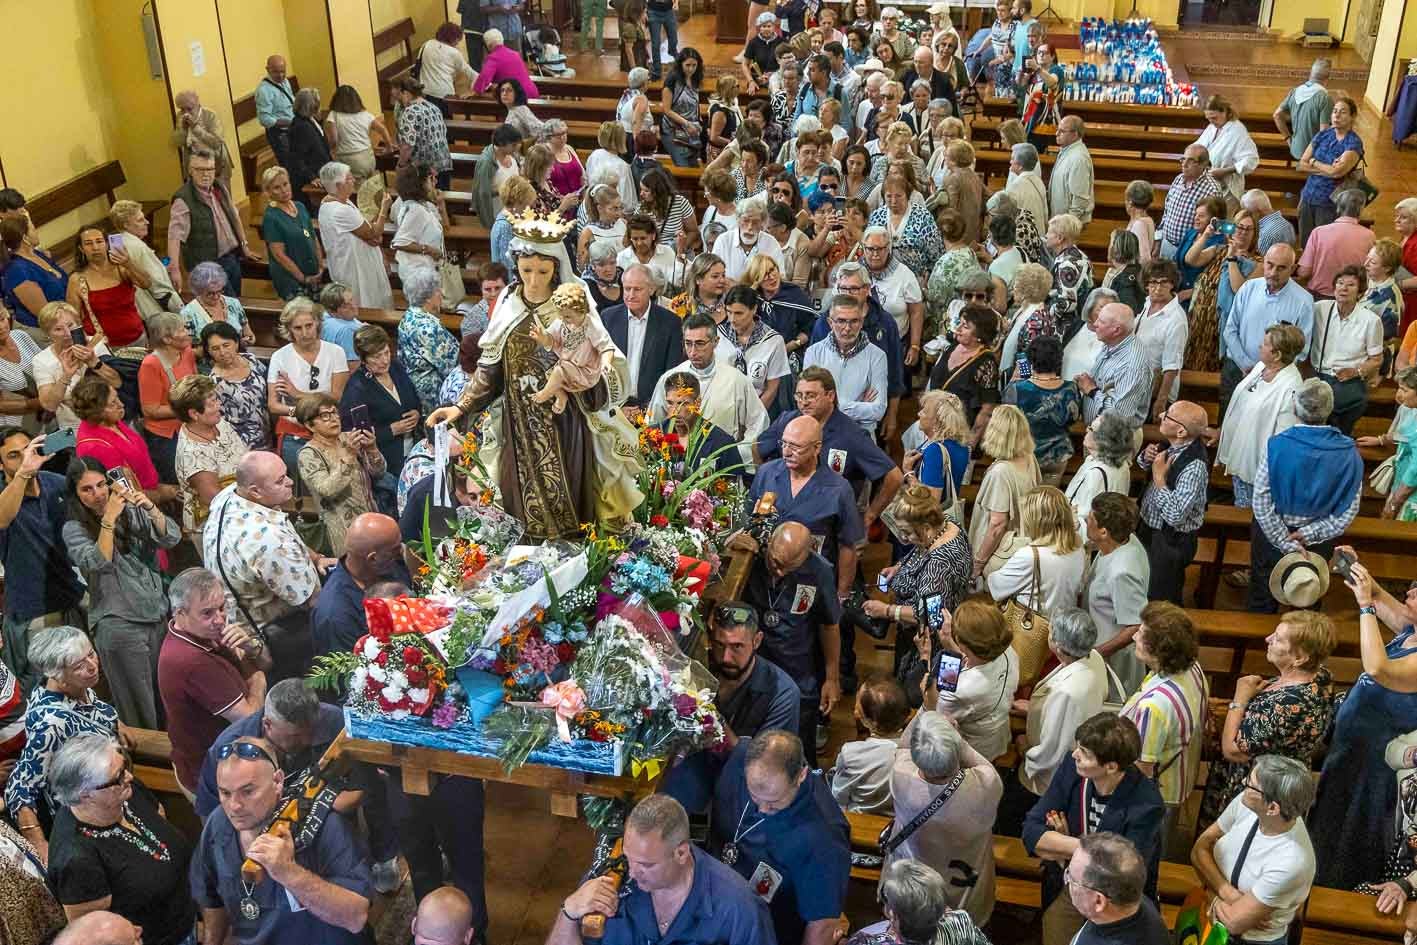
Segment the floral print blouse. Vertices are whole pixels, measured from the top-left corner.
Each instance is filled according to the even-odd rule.
[[[96,734],[117,738],[118,715],[114,707],[97,699],[92,690],[86,691],[87,702],[79,702],[42,685],[35,688],[29,698],[24,719],[27,741],[5,787],[5,802],[11,818],[17,821],[20,809],[27,807],[37,810],[40,800],[50,803],[50,810],[57,810],[47,782],[47,765],[53,754],[71,737],[78,734]]]
[[[1066,462],[1074,454],[1070,429],[1082,416],[1082,399],[1076,384],[1066,380],[1059,388],[1051,390],[1038,386],[1031,379],[1012,382],[1004,391],[1003,402],[1016,405],[1025,413],[1035,442],[1035,456],[1039,464],[1043,466]]]
[[[1091,288],[1092,279],[1090,262],[1080,248],[1073,244],[1057,254],[1052,265],[1053,287],[1049,294],[1047,304],[1054,322],[1060,331],[1065,330],[1080,313],[1080,308]]]
[[[934,219],[922,204],[912,204],[908,205],[904,220],[898,229],[890,224],[889,209],[883,205],[875,210],[869,218],[869,226],[884,226],[891,232],[893,255],[919,278],[925,278],[930,275],[932,266],[945,248]]]
[[[440,387],[447,374],[459,370],[459,343],[443,325],[437,316],[415,307],[409,307],[399,324],[397,342],[398,358],[412,381],[419,397],[421,410],[426,415],[439,406]]]
[[[968,276],[982,270],[975,255],[969,247],[960,247],[938,256],[929,274],[925,292],[926,317],[925,337],[934,337],[945,324],[949,305],[957,296],[960,284]]]
[[[212,372],[211,377],[216,384],[224,421],[228,422],[250,450],[269,450],[271,443],[271,432],[267,393],[266,370],[253,355],[243,353],[241,357],[247,361],[250,371],[245,380],[238,382],[229,381]]]

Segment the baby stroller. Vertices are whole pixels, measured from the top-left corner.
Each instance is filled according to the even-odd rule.
[[[575,76],[575,70],[566,65],[566,57],[560,52],[561,40],[558,31],[549,26],[541,26],[528,31],[524,35],[525,54],[533,74],[543,76],[569,78]]]

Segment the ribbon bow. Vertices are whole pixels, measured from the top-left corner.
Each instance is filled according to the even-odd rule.
[[[540,697],[542,706],[554,710],[559,736],[564,743],[572,741],[568,723],[585,709],[585,694],[573,680],[564,680],[553,685],[548,686],[543,689]]]

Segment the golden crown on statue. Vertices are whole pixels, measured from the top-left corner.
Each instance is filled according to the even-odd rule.
[[[510,216],[511,230],[516,237],[531,243],[556,243],[562,241],[572,228],[573,223],[562,219],[559,215],[554,213],[547,215],[538,213],[529,208],[521,214]]]

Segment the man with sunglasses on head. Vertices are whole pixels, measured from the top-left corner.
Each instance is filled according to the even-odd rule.
[[[1142,498],[1141,518],[1135,534],[1147,548],[1151,571],[1148,596],[1151,601],[1167,600],[1181,607],[1186,569],[1194,559],[1198,544],[1198,532],[1203,523],[1208,500],[1210,460],[1202,435],[1208,425],[1208,415],[1201,405],[1182,400],[1171,404],[1161,418],[1160,433],[1166,440],[1166,444],[1151,443],[1138,455],[1137,464],[1149,473],[1150,482]]]
[[[202,911],[205,944],[232,942],[242,945],[280,945],[297,942],[312,945],[340,945],[364,942],[372,889],[368,864],[347,820],[317,806],[290,831],[279,836],[266,830],[282,799],[285,777],[271,743],[258,738],[240,738],[229,744],[217,764],[216,779],[221,807],[207,819],[191,863],[192,894]],[[243,877],[241,866],[247,857],[262,868],[261,877],[254,883]]]
[[[760,731],[771,729],[798,731],[800,690],[787,673],[771,660],[757,657],[764,638],[757,610],[742,600],[729,600],[714,608],[709,634],[708,667],[718,681],[716,703],[723,717],[731,744],[742,738],[751,738]]]

